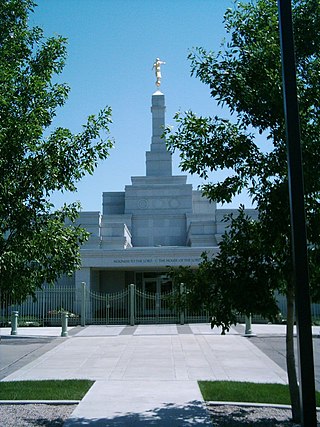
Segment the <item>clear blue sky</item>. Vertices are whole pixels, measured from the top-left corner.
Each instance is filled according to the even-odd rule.
[[[145,176],[145,153],[151,146],[151,95],[156,90],[154,72],[152,68],[156,56],[167,63],[162,67],[162,81],[161,90],[166,96],[166,124],[174,125],[173,116],[176,111],[191,109],[198,114],[213,115],[221,112],[210,97],[209,88],[190,75],[190,64],[187,58],[189,50],[199,45],[217,51],[224,36],[223,16],[226,9],[233,6],[233,0],[42,0],[38,0],[35,13],[31,15],[30,24],[42,26],[46,36],[58,34],[68,38],[68,58],[61,79],[72,87],[67,104],[59,110],[53,126],[65,126],[78,133],[89,114],[96,113],[106,105],[111,106],[113,113],[113,122],[110,135],[115,139],[115,147],[108,158],[99,165],[93,176],[85,177],[78,185],[78,193],[58,195],[52,199],[58,208],[64,202],[80,201],[84,210],[101,211],[101,196],[103,191],[123,191],[125,186],[131,183],[131,176]],[[173,161],[173,174],[181,174],[178,167],[179,159],[175,154]],[[190,176],[187,181],[195,187],[202,182],[199,178]],[[237,205],[242,200],[246,202],[247,198],[238,198],[233,206]]]

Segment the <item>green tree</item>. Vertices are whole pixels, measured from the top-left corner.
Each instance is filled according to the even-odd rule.
[[[232,324],[236,324],[239,314],[247,316],[258,314],[275,321],[278,317],[279,311],[274,293],[275,285],[279,279],[279,273],[271,254],[264,247],[264,243],[261,237],[261,223],[254,220],[246,214],[244,207],[241,205],[237,215],[230,214],[224,218],[229,224],[219,245],[219,252],[214,258],[210,258],[206,253],[202,253],[202,261],[197,269],[187,267],[171,268],[170,274],[175,284],[184,283],[182,291],[178,288],[174,294],[174,304],[179,305],[181,309],[186,307],[196,311],[200,306],[204,306],[210,315],[212,315],[211,326],[222,326],[222,335]]]
[[[97,116],[90,116],[80,133],[73,135],[69,129],[59,127],[53,130],[52,123],[56,113],[56,109],[64,104],[68,96],[69,88],[66,84],[54,83],[54,77],[62,72],[66,56],[66,39],[60,36],[45,38],[40,27],[28,27],[28,19],[35,6],[33,0],[3,0],[0,4],[0,202],[0,290],[2,297],[10,297],[12,302],[22,301],[26,296],[31,294],[45,282],[53,284],[60,275],[72,273],[80,264],[79,246],[88,239],[88,234],[83,228],[73,225],[80,207],[76,204],[66,205],[56,212],[50,201],[50,197],[54,191],[75,191],[77,182],[87,173],[92,173],[99,160],[106,158],[113,143],[107,136],[111,119],[111,110],[107,107],[99,112]]]
[[[225,203],[245,189],[257,207],[258,218],[255,224],[240,211],[239,219],[231,219],[230,228],[220,244],[220,253],[207,270],[214,267],[216,276],[211,278],[212,286],[227,288],[226,301],[234,304],[232,309],[244,313],[259,313],[270,316],[274,315],[273,291],[277,290],[286,294],[288,303],[287,336],[287,365],[294,421],[298,421],[300,417],[298,392],[293,349],[293,311],[294,291],[292,278],[290,220],[287,173],[287,165],[277,4],[274,0],[258,0],[246,3],[239,3],[225,12],[224,20],[227,37],[219,52],[211,52],[199,47],[189,54],[192,73],[210,87],[212,97],[231,112],[231,120],[218,117],[199,117],[191,111],[175,116],[178,126],[175,133],[167,129],[168,144],[171,150],[180,149],[181,165],[183,170],[198,174],[206,180],[202,188],[203,192],[209,199]],[[311,280],[314,298],[319,296],[319,275],[320,211],[319,207],[320,181],[319,164],[320,160],[319,131],[320,90],[319,81],[320,59],[320,4],[318,0],[293,0],[293,18],[301,126],[308,242],[309,246]],[[230,176],[216,183],[207,182],[211,172],[228,169]],[[264,295],[268,303],[265,308],[260,304]],[[240,293],[233,289],[238,279]],[[266,149],[262,148],[261,140],[266,142]],[[256,308],[252,303],[252,299],[257,302]]]

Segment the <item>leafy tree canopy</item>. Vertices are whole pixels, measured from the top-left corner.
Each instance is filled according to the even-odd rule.
[[[206,180],[201,190],[209,199],[220,202],[229,202],[244,189],[248,192],[257,209],[258,217],[254,223],[241,208],[237,216],[229,218],[229,226],[219,246],[220,252],[216,258],[209,260],[205,255],[198,271],[192,272],[181,268],[172,272],[173,277],[184,279],[186,291],[184,295],[185,304],[202,303],[220,324],[227,326],[234,321],[235,313],[255,313],[270,317],[275,315],[275,289],[287,294],[287,352],[288,372],[294,420],[299,422],[299,401],[294,359],[293,340],[293,306],[294,288],[292,279],[290,222],[285,131],[277,2],[273,0],[257,0],[237,3],[225,12],[224,21],[227,37],[219,52],[207,51],[200,47],[191,52],[189,56],[192,74],[209,86],[213,99],[231,112],[231,120],[220,117],[199,117],[191,111],[175,116],[178,126],[175,132],[167,128],[166,132],[169,149],[180,150],[182,170],[198,174]],[[311,278],[314,299],[319,298],[320,190],[320,87],[319,83],[320,61],[320,0],[292,0],[295,47],[304,175],[306,216]],[[209,173],[225,169],[231,171],[228,177],[216,183],[208,182]],[[264,138],[268,148],[263,150],[260,142]],[[215,297],[223,304],[215,304]]]
[[[76,203],[56,211],[50,201],[50,196],[53,191],[76,190],[76,184],[87,173],[92,174],[99,160],[107,157],[113,144],[112,140],[108,137],[111,120],[111,110],[108,106],[97,114],[89,117],[80,133],[74,134],[68,129],[60,127],[50,131],[58,107],[64,106],[70,89],[66,84],[55,83],[52,78],[62,72],[66,57],[66,39],[60,36],[45,38],[41,27],[28,27],[28,19],[36,4],[31,0],[3,0],[0,4],[0,204],[0,292],[15,301],[22,300],[45,282],[52,283],[61,275],[70,273],[80,266],[79,245],[88,240],[88,234],[82,227],[74,225],[79,207]]]
[[[258,238],[263,241],[263,252],[278,268],[280,280],[273,283],[274,289],[283,285],[283,276],[290,283],[291,266],[290,251],[290,217],[288,191],[286,146],[283,101],[277,2],[270,0],[257,0],[253,2],[235,4],[234,8],[226,11],[224,18],[227,40],[222,44],[219,52],[207,51],[200,47],[189,53],[192,73],[210,87],[212,97],[232,114],[231,120],[220,117],[200,117],[191,111],[177,114],[175,118],[178,126],[175,132],[167,128],[168,148],[180,151],[182,169],[199,175],[207,180],[211,172],[227,169],[231,172],[226,178],[216,183],[206,182],[202,187],[203,192],[209,199],[224,203],[232,200],[234,196],[246,189],[258,209],[259,231]],[[319,172],[320,148],[319,142],[320,130],[320,89],[319,82],[320,56],[320,5],[318,0],[293,0],[293,12],[297,69],[297,79],[300,110],[308,238],[311,259],[319,260],[320,212],[319,206],[320,176]],[[261,149],[261,139],[267,140],[267,149]],[[224,249],[229,238],[226,238],[219,249]],[[240,223],[232,222],[231,227],[239,227]],[[315,261],[310,264],[317,266]]]

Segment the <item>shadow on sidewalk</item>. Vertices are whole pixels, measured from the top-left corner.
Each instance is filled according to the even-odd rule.
[[[162,427],[205,426],[212,427],[209,415],[202,402],[198,401],[192,401],[185,405],[179,405],[171,403],[164,404],[162,407],[148,410],[143,413],[135,413],[131,412],[112,416],[107,418],[94,418],[90,419],[84,418],[71,418],[64,423],[64,427],[86,426],[99,427],[107,427],[111,426],[116,427],[120,427],[153,426]]]

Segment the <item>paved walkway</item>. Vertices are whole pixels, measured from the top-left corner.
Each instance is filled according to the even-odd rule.
[[[34,360],[7,376],[3,381],[24,380],[85,378],[95,380],[95,384],[77,407],[69,420],[65,423],[65,427],[69,427],[85,425],[97,427],[104,426],[175,426],[211,425],[209,418],[203,407],[201,395],[196,380],[230,380],[287,383],[287,373],[247,339],[233,329],[225,336],[221,336],[218,329],[211,330],[207,323],[192,325],[145,325],[133,327],[127,326],[91,326],[74,330],[75,335],[55,340],[56,345]],[[38,329],[34,328],[31,333],[45,336],[46,328]],[[284,333],[278,328],[272,331],[270,326],[267,333]],[[19,330],[19,336],[32,331]],[[1,334],[6,335],[9,331],[2,329]]]

